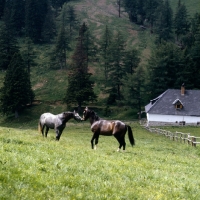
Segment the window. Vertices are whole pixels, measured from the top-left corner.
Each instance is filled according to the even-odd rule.
[[[182,109],[183,107],[183,105],[181,104],[176,104],[175,107],[176,105],[176,109]]]

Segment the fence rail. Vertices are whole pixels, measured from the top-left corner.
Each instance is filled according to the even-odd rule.
[[[193,145],[192,146],[196,147],[197,144],[200,144],[200,137],[192,136],[191,137],[190,133],[185,133],[179,132],[177,131],[173,133],[173,132],[158,128],[149,127],[145,127],[148,131],[163,135],[174,141],[178,141],[183,142],[189,144]]]

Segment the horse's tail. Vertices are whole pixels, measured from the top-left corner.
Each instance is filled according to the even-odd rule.
[[[128,134],[129,140],[132,146],[135,145],[135,141],[132,131],[131,127],[128,125],[126,125],[128,129]]]
[[[40,134],[42,131],[42,126],[40,120],[38,124],[38,130]]]

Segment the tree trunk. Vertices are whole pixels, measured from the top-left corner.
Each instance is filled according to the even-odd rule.
[[[15,110],[15,118],[18,118],[19,116],[18,110]]]
[[[81,111],[81,103],[78,103],[78,113],[82,112]]]
[[[119,10],[118,9],[119,15],[119,19],[121,17],[120,12],[121,3],[120,5],[121,1],[122,0],[118,0]]]

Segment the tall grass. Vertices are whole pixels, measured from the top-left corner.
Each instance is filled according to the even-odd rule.
[[[200,199],[200,181],[199,176],[200,158],[199,147],[195,148],[186,145],[173,142],[162,136],[150,133],[143,129],[136,123],[130,123],[136,140],[136,145],[132,148],[126,135],[126,141],[127,145],[126,152],[116,152],[118,144],[114,137],[100,137],[98,147],[96,151],[92,150],[90,146],[91,133],[89,122],[79,123],[70,120],[59,142],[55,142],[55,133],[51,130],[47,138],[43,138],[40,134],[37,133],[36,126],[31,128],[12,128],[0,127],[0,199],[59,199],[145,199]]]

